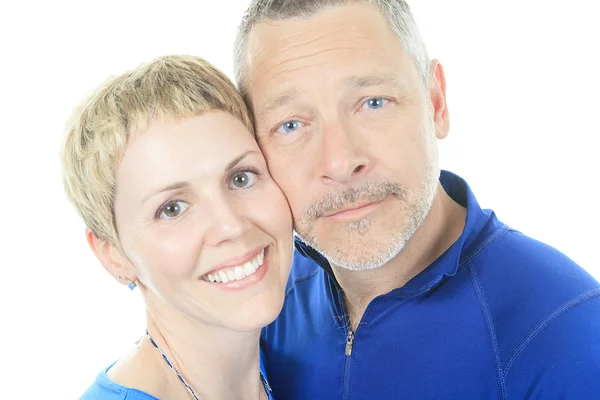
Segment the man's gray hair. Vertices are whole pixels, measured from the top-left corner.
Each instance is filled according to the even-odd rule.
[[[246,95],[246,79],[248,67],[245,55],[248,37],[254,26],[264,21],[275,21],[298,17],[309,17],[321,10],[326,8],[360,2],[375,4],[399,37],[405,50],[413,59],[425,87],[429,87],[430,61],[426,48],[421,38],[419,30],[406,1],[402,0],[252,0],[240,24],[235,42],[234,55],[234,70],[236,82],[242,94]]]

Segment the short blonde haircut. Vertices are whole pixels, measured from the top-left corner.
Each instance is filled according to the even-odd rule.
[[[197,57],[181,55],[161,57],[105,82],[92,93],[78,106],[67,124],[65,141],[61,153],[64,186],[68,198],[72,202],[87,226],[96,237],[119,247],[118,233],[114,215],[114,202],[116,187],[116,172],[131,134],[146,127],[153,121],[174,120],[193,117],[212,110],[226,111],[239,120],[251,131],[252,125],[248,112],[241,96],[226,75],[206,61]]]

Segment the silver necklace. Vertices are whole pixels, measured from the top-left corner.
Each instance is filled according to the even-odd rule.
[[[177,370],[157,344],[146,329],[146,333],[151,343],[155,348],[161,355],[163,359],[169,367],[177,376],[195,400],[200,400],[191,387]]]

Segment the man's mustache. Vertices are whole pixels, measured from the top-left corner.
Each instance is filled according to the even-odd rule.
[[[404,186],[395,182],[387,181],[382,182],[366,182],[358,186],[346,189],[342,191],[329,193],[319,200],[311,203],[307,209],[303,214],[303,220],[311,221],[321,217],[326,214],[330,214],[338,212],[350,204],[359,201],[370,201],[374,202],[383,200],[390,196],[395,196],[400,199],[406,199],[408,191]]]

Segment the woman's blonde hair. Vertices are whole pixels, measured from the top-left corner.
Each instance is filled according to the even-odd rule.
[[[118,246],[118,235],[114,215],[114,204],[117,168],[124,153],[131,134],[146,127],[154,120],[174,120],[197,116],[211,110],[226,111],[239,120],[251,131],[252,127],[248,112],[241,96],[226,75],[206,61],[198,57],[181,55],[177,56],[165,56],[140,66],[133,70],[108,80],[99,87],[79,105],[67,123],[65,140],[61,153],[64,186],[68,198],[72,202],[87,226],[96,237]]]

